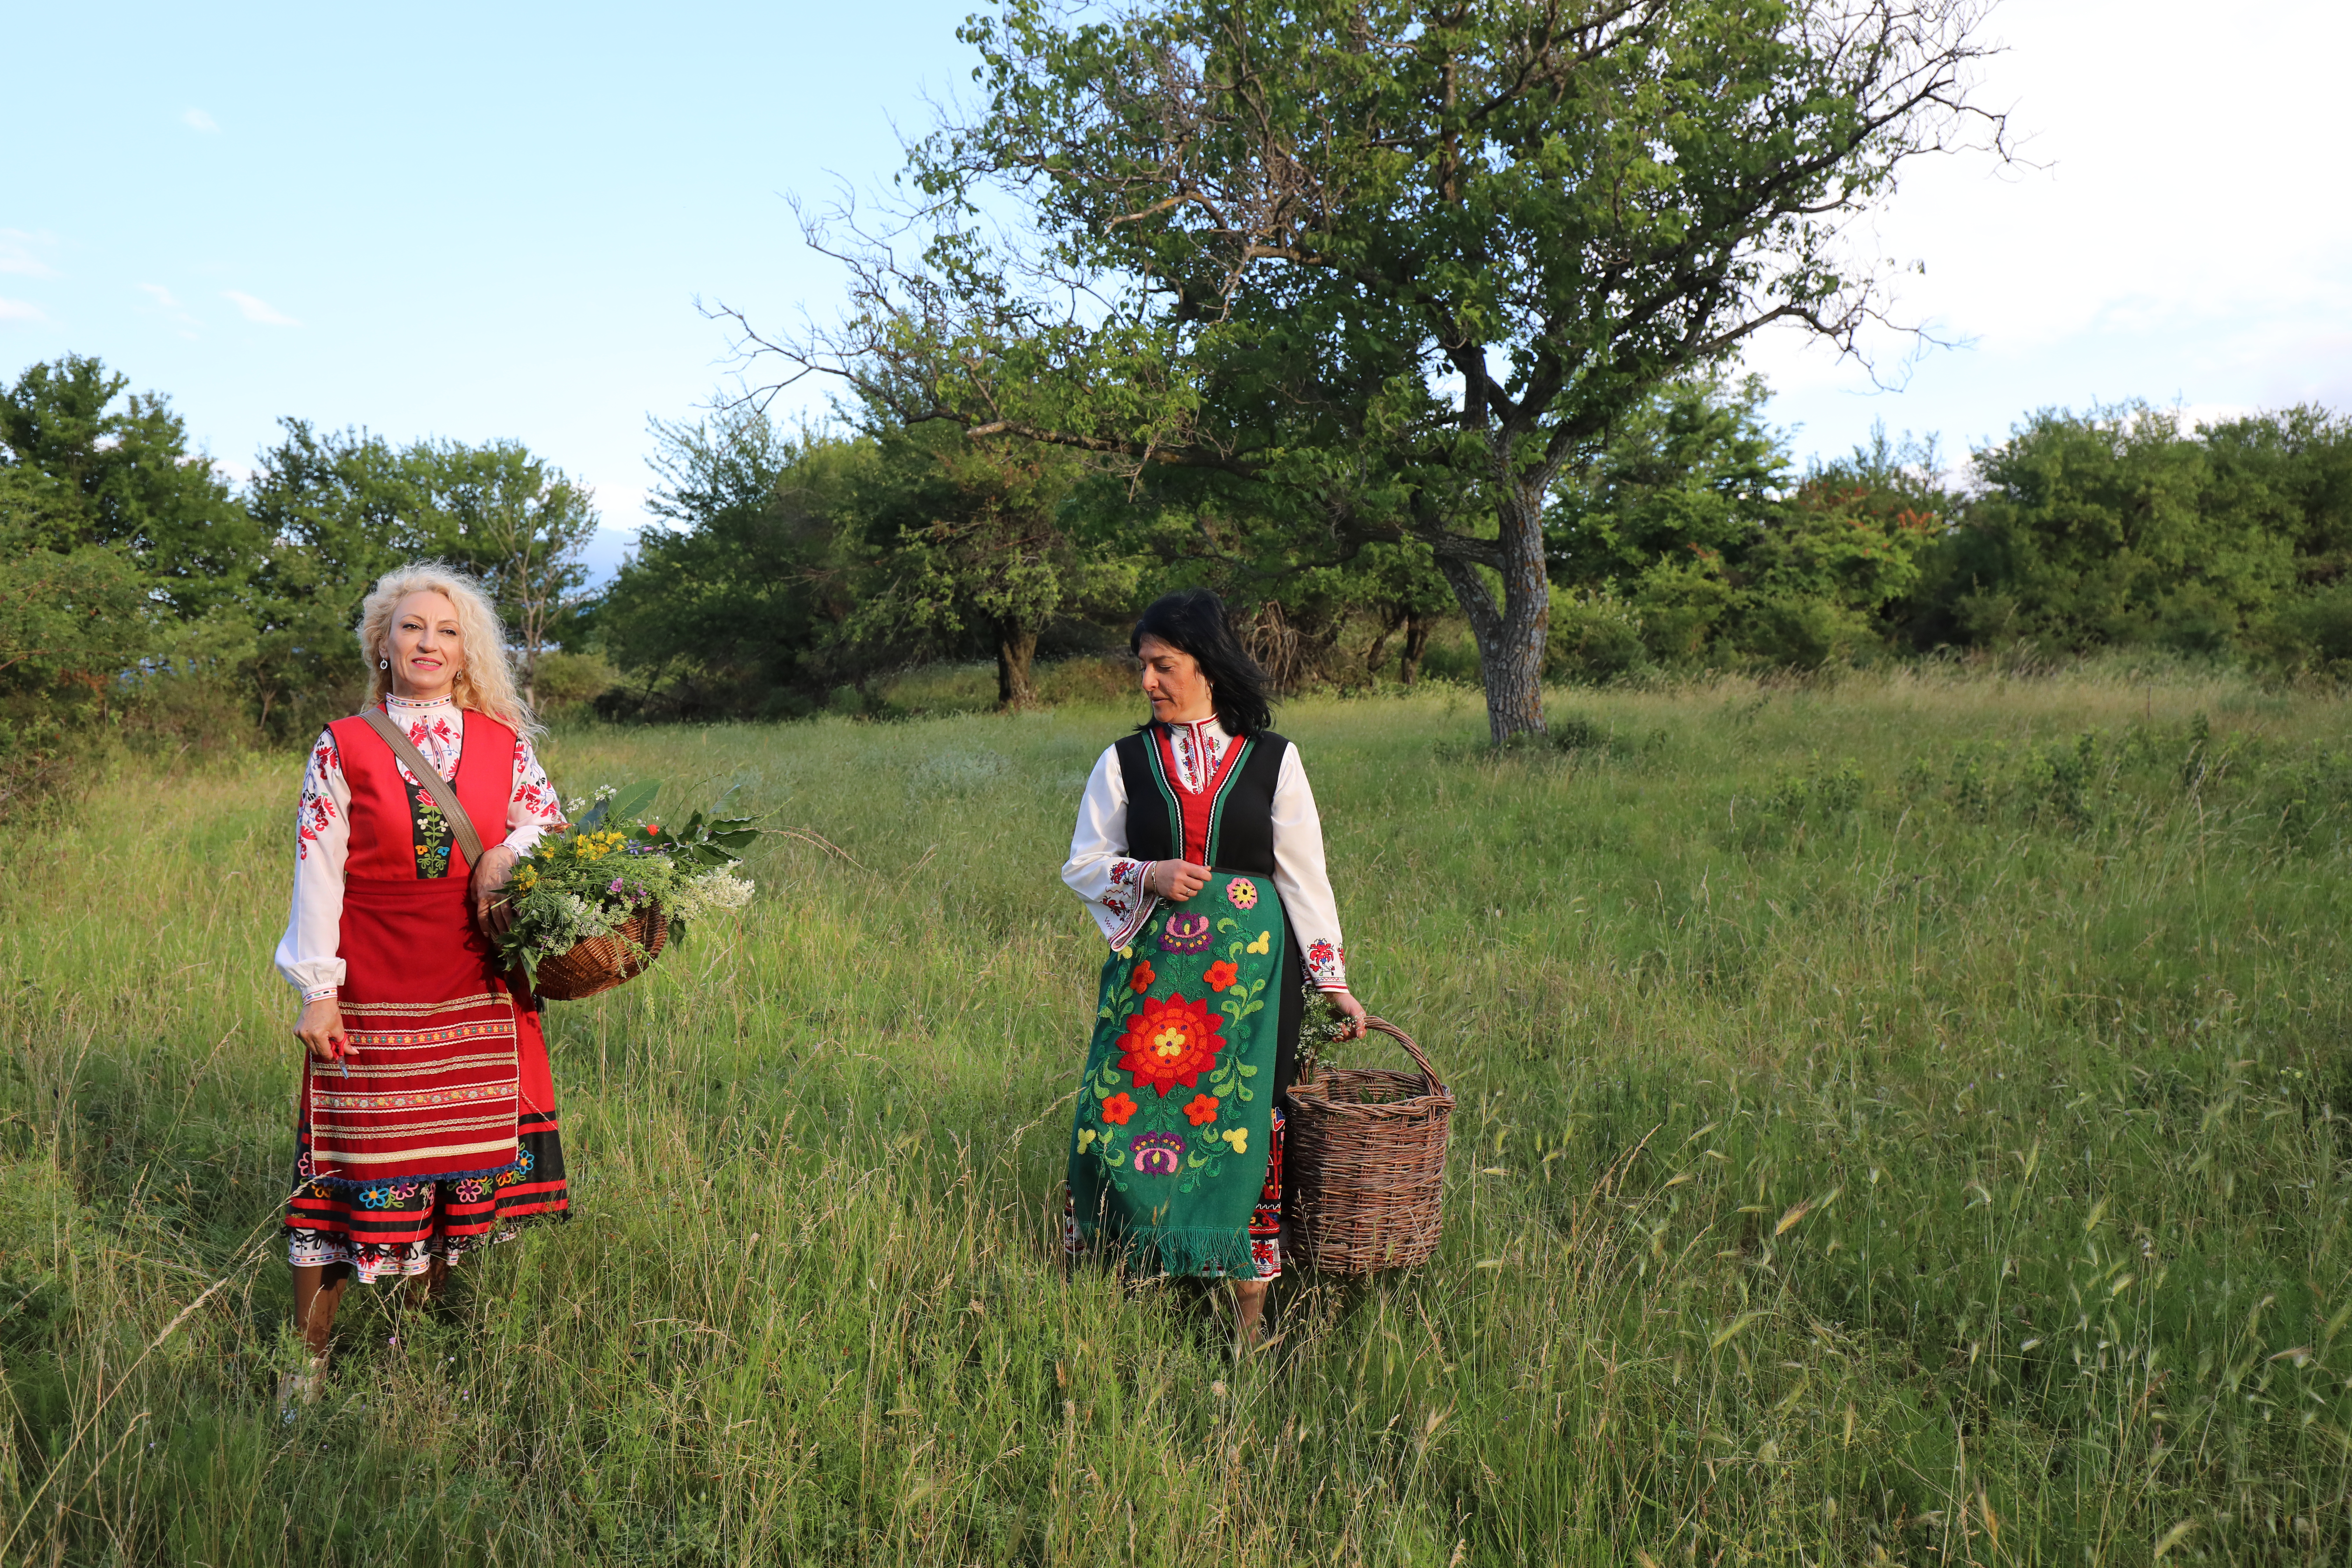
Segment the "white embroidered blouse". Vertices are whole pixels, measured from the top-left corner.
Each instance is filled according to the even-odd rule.
[[[1319,816],[1296,745],[1286,748],[1277,776],[1272,806],[1276,886],[1311,978],[1321,991],[1336,992],[1348,989],[1343,939],[1327,868]],[[1155,910],[1159,896],[1144,891],[1144,879],[1153,862],[1132,859],[1126,855],[1128,792],[1115,745],[1102,752],[1085,787],[1063,881],[1086,902],[1108,945],[1118,950],[1132,941]],[[1171,727],[1178,786],[1196,794],[1208,786],[1233,742],[1214,718]]]
[[[307,1001],[335,995],[345,976],[345,965],[339,954],[341,921],[349,847],[351,791],[331,731],[322,731],[312,748],[298,806],[297,855],[289,924],[275,953],[276,965]],[[520,854],[528,853],[544,831],[563,823],[560,800],[525,736],[517,735],[505,844]],[[455,780],[463,748],[464,711],[446,700],[421,702],[389,697],[386,710],[405,727],[411,741],[444,780]],[[415,783],[405,765],[394,760],[404,782]]]

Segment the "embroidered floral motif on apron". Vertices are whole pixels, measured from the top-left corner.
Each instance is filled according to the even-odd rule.
[[[1073,1216],[1080,1237],[1136,1256],[1137,1263],[1172,1273],[1257,1276],[1250,1225],[1268,1173],[1283,972],[1289,950],[1280,900],[1261,897],[1251,878],[1220,871],[1188,903],[1158,910],[1129,944],[1104,964],[1096,1029],[1081,1084],[1068,1164]]]

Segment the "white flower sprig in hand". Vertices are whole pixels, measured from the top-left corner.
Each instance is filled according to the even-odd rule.
[[[1295,1074],[1300,1083],[1315,1079],[1324,1068],[1338,1066],[1331,1046],[1362,1037],[1363,1030],[1354,1016],[1339,1006],[1330,995],[1309,982],[1302,986],[1302,1012]]]

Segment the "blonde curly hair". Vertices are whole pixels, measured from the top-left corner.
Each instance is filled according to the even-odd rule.
[[[390,657],[390,629],[397,606],[408,595],[435,592],[447,598],[456,609],[463,651],[451,698],[460,708],[478,710],[525,735],[537,734],[540,726],[516,686],[501,624],[490,595],[478,581],[437,560],[411,563],[381,575],[363,600],[356,636],[368,670],[368,705],[382,706],[392,689],[392,674],[382,663]]]

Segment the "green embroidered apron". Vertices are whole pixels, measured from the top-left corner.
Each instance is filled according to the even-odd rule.
[[[1161,905],[1129,946],[1111,955],[1103,967],[1096,1029],[1080,1088],[1069,1155],[1068,1180],[1079,1235],[1166,1272],[1255,1278],[1248,1225],[1266,1173],[1283,965],[1288,948],[1284,911],[1269,879],[1213,871],[1207,884],[1184,905]]]

